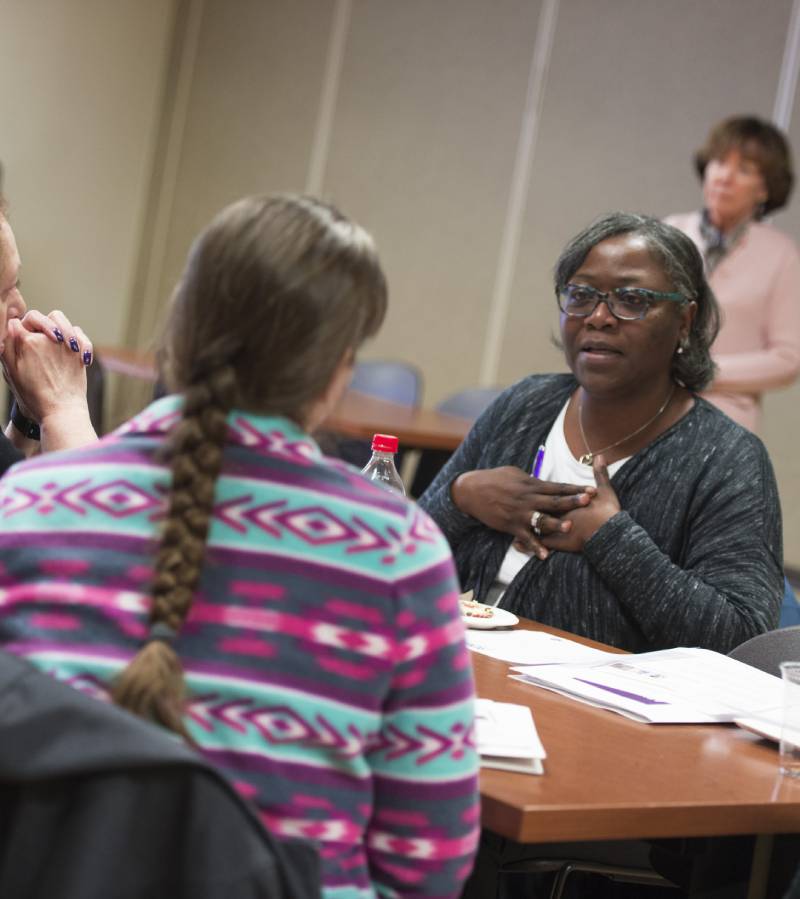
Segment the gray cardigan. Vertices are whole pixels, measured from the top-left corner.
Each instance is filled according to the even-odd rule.
[[[698,397],[692,410],[631,459],[611,479],[623,510],[606,522],[586,544],[583,553],[553,552],[545,562],[532,557],[507,588],[501,605],[517,614],[631,651],[643,651],[678,646],[702,646],[724,652],[757,634],[777,626],[783,589],[781,514],[773,470],[762,441]],[[543,443],[563,404],[577,385],[571,375],[531,375],[506,390],[478,419],[471,431],[418,502],[437,521],[453,549],[463,589],[473,588],[479,600],[493,583],[512,537],[491,529],[456,508],[450,496],[450,484],[463,471],[513,465],[529,472],[536,447]]]

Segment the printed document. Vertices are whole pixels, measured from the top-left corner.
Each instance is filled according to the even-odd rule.
[[[780,707],[782,700],[782,681],[778,678],[711,650],[695,648],[677,648],[641,654],[618,655],[593,663],[527,666],[513,667],[517,679],[540,686],[593,705],[609,709],[637,720],[652,723],[704,723],[729,722],[737,718],[767,716]]]

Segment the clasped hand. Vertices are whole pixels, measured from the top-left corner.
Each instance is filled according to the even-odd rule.
[[[80,328],[73,325],[61,312],[55,311],[46,316],[31,309],[22,319],[10,319],[7,324],[2,356],[3,373],[25,414],[40,423],[51,414],[73,407],[86,408],[86,368],[92,360],[93,350],[91,342]]]
[[[597,487],[543,481],[528,475],[519,468],[508,466],[462,473],[453,483],[450,494],[458,508],[493,529],[513,535],[515,547],[524,552],[536,554],[541,560],[547,558],[550,550],[581,552],[586,541],[610,518],[620,510],[619,502],[611,485],[604,459],[598,455],[593,465]],[[537,523],[539,534],[534,534],[530,519],[534,512],[542,513]]]
[[[593,471],[597,488],[592,488],[591,501],[583,507],[569,511],[561,517],[561,527],[543,534],[541,542],[549,550],[573,552],[582,552],[586,543],[604,523],[614,516],[621,508],[618,498],[611,484],[606,463],[602,455],[597,455],[593,461]]]

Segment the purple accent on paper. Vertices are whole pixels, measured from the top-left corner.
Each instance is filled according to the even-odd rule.
[[[669,705],[668,702],[657,700],[595,682],[581,678],[575,678],[579,681],[617,695],[648,705]]]

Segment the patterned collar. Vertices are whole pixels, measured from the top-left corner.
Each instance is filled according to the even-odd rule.
[[[284,417],[255,414],[233,409],[228,416],[229,431],[226,442],[243,446],[265,455],[289,456],[298,461],[306,462],[322,458],[322,453],[316,442],[299,425]],[[115,431],[114,437],[137,435],[162,436],[170,432],[179,422],[183,405],[183,396],[176,394],[158,399]]]
[[[700,232],[703,242],[703,254],[709,275],[744,235],[752,220],[747,219],[726,234],[721,231],[712,224],[707,209],[703,209],[700,221]]]

